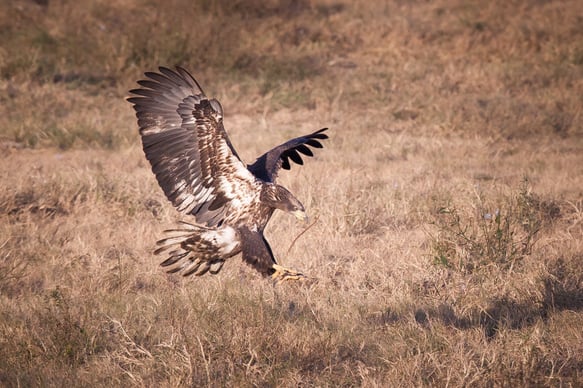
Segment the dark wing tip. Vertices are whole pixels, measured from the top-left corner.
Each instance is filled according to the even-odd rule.
[[[323,128],[319,130],[306,137],[318,139],[328,139],[329,137],[327,134],[323,133],[325,131],[329,129],[327,128]]]
[[[323,148],[323,145],[318,141],[313,139],[309,139],[305,144],[309,145],[315,148]]]
[[[155,72],[154,72],[149,71],[144,73],[144,76],[159,83],[161,82],[165,82],[167,79],[162,74]]]
[[[297,164],[301,165],[305,164],[300,154],[310,157],[315,156],[308,146],[311,146],[315,148],[323,148],[323,145],[317,140],[323,140],[328,138],[328,134],[322,133],[329,128],[323,128],[319,130],[296,140],[299,141],[296,145],[283,152],[280,157],[282,162],[281,167],[286,170],[291,170],[291,165],[290,160]]]
[[[311,157],[313,156],[313,152],[310,149],[310,148],[303,144],[301,144],[296,147],[296,149],[297,151],[307,156]]]
[[[148,89],[132,89],[128,91],[130,92],[128,93],[141,96],[147,96],[148,91],[152,91]]]
[[[286,170],[290,170],[291,168],[291,164],[290,166],[289,160],[286,156],[282,156],[282,163],[281,167]]]
[[[299,154],[298,153],[295,148],[289,151],[288,156],[296,163],[300,165],[303,165],[303,161]]]

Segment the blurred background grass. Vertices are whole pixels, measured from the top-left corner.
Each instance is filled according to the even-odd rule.
[[[538,135],[581,137],[583,35],[577,2],[490,2],[486,5],[478,2],[384,3],[372,4],[298,0],[265,1],[198,1],[172,0],[163,6],[151,1],[41,1],[5,0],[0,6],[0,74],[3,90],[0,127],[0,138],[28,147],[55,146],[65,149],[75,146],[116,147],[134,138],[132,132],[116,125],[104,125],[95,118],[118,109],[124,95],[143,71],[155,69],[160,65],[188,67],[218,97],[229,96],[229,110],[296,108],[316,109],[338,99],[339,109],[357,110],[398,120],[417,120],[419,132],[430,123],[428,131],[510,138]]]

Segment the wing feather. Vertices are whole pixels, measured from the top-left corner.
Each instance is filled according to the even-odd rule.
[[[228,216],[241,211],[237,207],[250,203],[258,187],[254,176],[247,170],[234,149],[223,126],[222,109],[218,101],[208,99],[197,81],[184,69],[177,67],[175,71],[160,66],[159,73],[149,72],[144,74],[148,79],[137,81],[141,88],[130,90],[134,96],[127,99],[135,109],[145,154],[151,165],[158,182],[167,197],[180,212],[194,215],[198,223],[215,226]]]
[[[301,144],[296,147],[296,149],[297,151],[307,156],[313,157],[313,152],[306,146],[302,144]]]
[[[302,159],[296,150],[295,149],[293,150],[288,151],[290,159],[291,159],[296,163],[300,165],[303,165],[303,161]]]

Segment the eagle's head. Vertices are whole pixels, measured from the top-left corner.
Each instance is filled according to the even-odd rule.
[[[261,194],[261,201],[273,208],[281,210],[291,214],[301,221],[308,222],[308,217],[302,204],[290,191],[279,185],[275,184],[270,184],[265,186]]]

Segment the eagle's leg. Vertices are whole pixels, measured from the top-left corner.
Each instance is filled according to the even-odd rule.
[[[272,279],[279,283],[288,280],[303,280],[308,278],[305,275],[297,271],[286,268],[274,263],[272,267],[274,271],[271,275]]]

